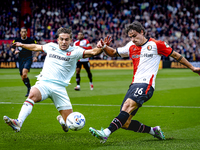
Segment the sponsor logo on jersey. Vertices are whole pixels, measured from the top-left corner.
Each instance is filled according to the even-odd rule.
[[[132,58],[137,58],[144,57],[148,57],[152,58],[153,56],[153,54],[149,54],[145,53],[145,54],[136,55],[132,55]]]
[[[149,44],[147,47],[148,50],[151,50],[152,48],[151,44],[150,46]]]
[[[59,56],[54,54],[50,54],[49,57],[51,58],[55,58],[60,60],[69,61],[70,59],[71,58],[67,58]]]

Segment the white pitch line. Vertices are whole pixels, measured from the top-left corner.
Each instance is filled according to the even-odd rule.
[[[200,108],[200,106],[163,106],[149,105],[144,105],[141,107],[154,107],[169,108]],[[98,104],[73,104],[71,105],[84,106],[102,106],[115,107],[115,106],[119,107],[122,105],[112,105]],[[21,105],[24,103],[20,103],[6,102],[0,102],[0,104],[21,104]],[[36,103],[36,105],[54,105],[54,103]]]

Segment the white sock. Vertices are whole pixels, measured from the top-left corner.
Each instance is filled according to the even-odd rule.
[[[77,85],[78,88],[80,88],[80,85]]]
[[[62,119],[62,115],[59,121],[59,123],[63,125],[64,124],[66,124],[63,118]]]
[[[155,135],[155,133],[152,127],[151,126],[151,130],[150,130],[149,134],[154,135]]]
[[[19,121],[21,127],[23,123],[27,117],[32,111],[33,105],[34,107],[34,101],[30,99],[26,99],[26,100],[21,108],[21,110],[18,116],[18,119]]]
[[[89,81],[90,85],[94,84],[91,82],[90,82]]]
[[[106,136],[107,136],[108,138],[111,133],[111,131],[107,128],[103,130]]]

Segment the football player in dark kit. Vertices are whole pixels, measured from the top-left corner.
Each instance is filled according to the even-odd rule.
[[[10,48],[14,55],[19,54],[18,61],[19,59],[19,70],[21,77],[22,81],[23,81],[27,88],[27,95],[26,93],[25,97],[28,97],[30,89],[31,89],[30,81],[28,77],[28,73],[30,70],[32,62],[36,62],[39,54],[39,52],[36,53],[34,57],[33,58],[32,51],[27,50],[23,48],[19,47],[16,49],[15,45]],[[13,42],[13,43],[18,42],[20,42],[24,44],[31,44],[35,43],[36,45],[36,41],[28,37],[27,36],[27,29],[24,27],[23,26],[20,30],[20,34],[21,36],[20,38],[16,38]]]

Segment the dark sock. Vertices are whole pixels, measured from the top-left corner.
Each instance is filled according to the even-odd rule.
[[[136,120],[131,120],[131,122],[128,128],[127,129],[127,130],[131,130],[135,132],[145,133],[149,133],[151,129],[151,127],[145,125]]]
[[[27,88],[30,89],[31,87],[29,78],[27,77],[26,79],[25,77],[23,81]]]
[[[80,85],[80,74],[76,74],[76,79],[77,85]]]
[[[129,114],[127,112],[123,111],[121,111],[119,115],[115,118],[113,120],[108,128],[111,132],[112,133],[123,126],[125,124],[129,117]]]
[[[90,73],[88,73],[88,77],[90,81],[91,83],[92,81],[92,74]]]

